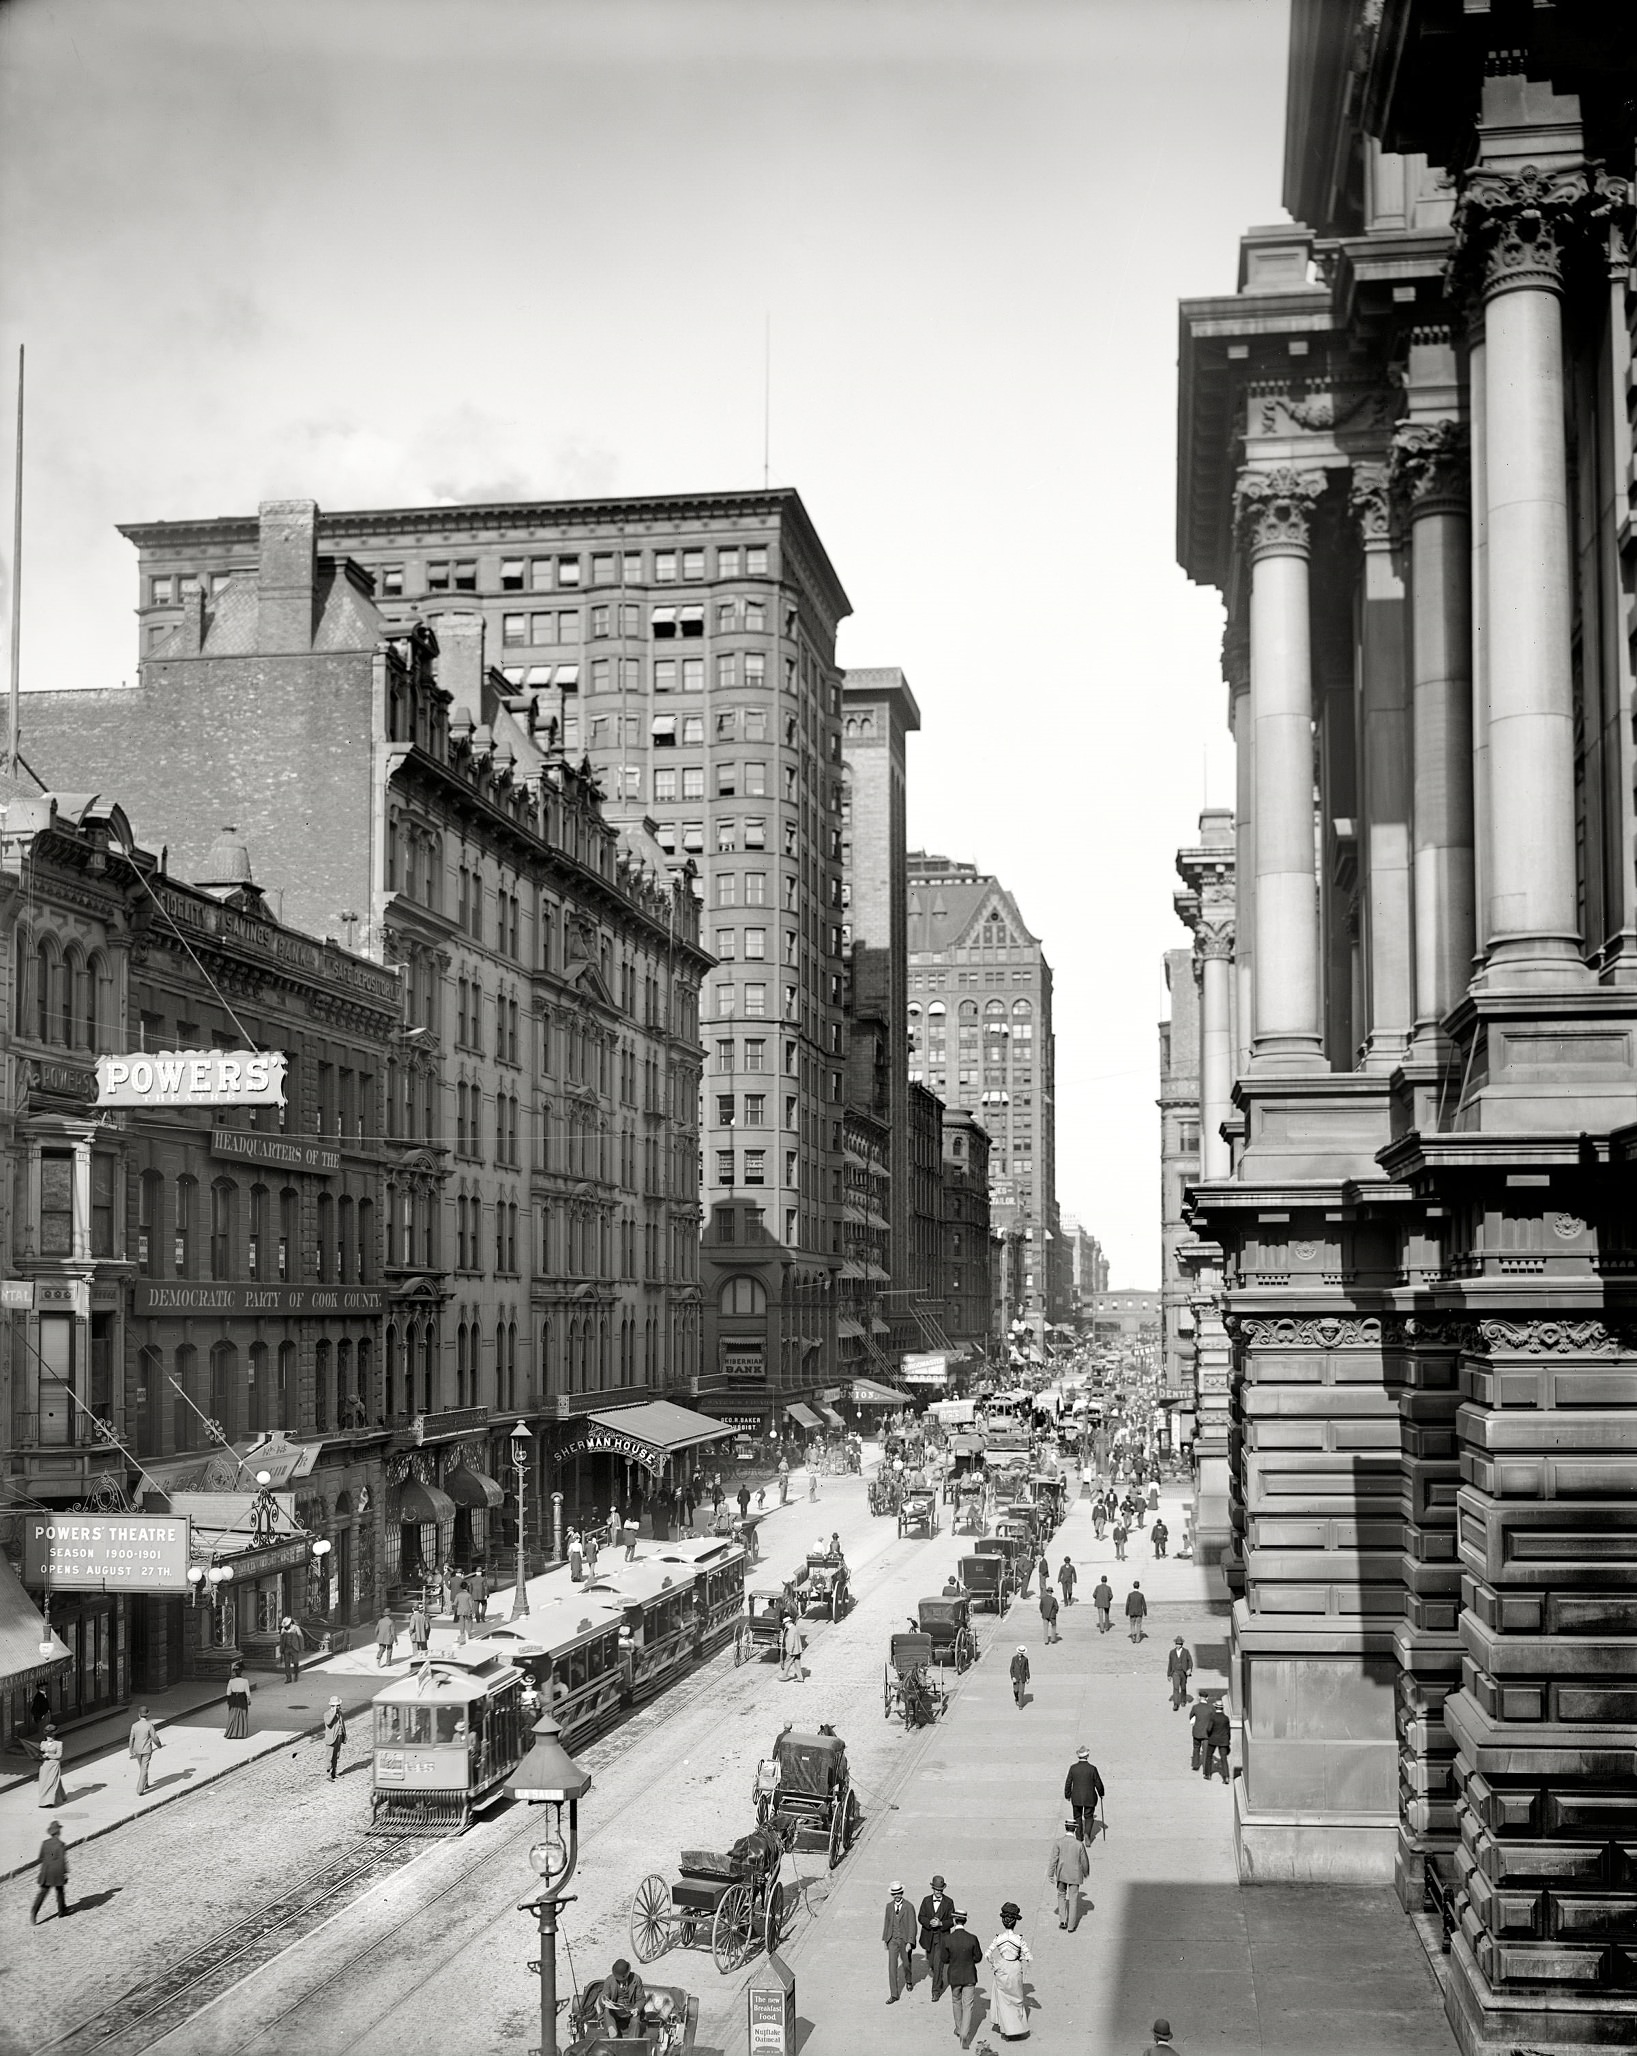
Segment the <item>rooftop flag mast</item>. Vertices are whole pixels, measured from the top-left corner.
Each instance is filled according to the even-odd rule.
[[[20,609],[22,529],[24,403],[24,346],[20,344],[18,356],[13,552],[10,637],[9,718],[9,769],[11,779],[14,783],[18,775],[20,755]]]

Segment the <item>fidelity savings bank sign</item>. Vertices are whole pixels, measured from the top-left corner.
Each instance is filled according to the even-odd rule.
[[[160,1107],[167,1108],[284,1105],[285,1054],[236,1050],[163,1052],[102,1056],[97,1063],[97,1105],[109,1107]]]

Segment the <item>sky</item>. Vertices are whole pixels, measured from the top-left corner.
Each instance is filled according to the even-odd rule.
[[[1168,1011],[1162,953],[1188,942],[1171,909],[1176,846],[1193,841],[1200,805],[1232,799],[1217,595],[1190,586],[1174,563],[1177,299],[1234,290],[1240,232],[1278,219],[1287,0],[232,0],[14,0],[0,12],[0,462],[11,479],[16,346],[28,346],[22,665],[24,688],[114,685],[135,678],[135,559],[116,522],[251,512],[264,497],[307,496],[333,508],[521,497],[730,489],[770,482],[798,487],[852,602],[839,660],[902,667],[923,711],[908,770],[910,844],[976,863],[1008,885],[1056,972],[1058,1197],[1109,1252],[1116,1287],[1159,1282],[1158,1022]],[[12,549],[3,541],[6,634]]]

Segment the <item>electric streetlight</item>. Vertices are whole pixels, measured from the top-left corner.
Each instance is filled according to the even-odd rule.
[[[533,1437],[520,1416],[510,1436],[510,1454],[516,1477],[517,1505],[517,1570],[513,1604],[510,1617],[512,1621],[529,1615],[529,1606],[526,1586],[525,1527],[527,1477]]]
[[[539,1975],[541,2036],[539,2056],[558,2056],[555,1946],[558,1911],[578,1858],[577,1804],[593,1780],[560,1745],[561,1725],[546,1711],[534,1725],[534,1745],[520,1763],[507,1790],[508,1796],[548,1808],[543,1832],[528,1850],[530,1863],[541,1883],[536,1891],[519,1903],[519,1911],[536,1913],[539,1923],[540,1955],[533,1967]]]

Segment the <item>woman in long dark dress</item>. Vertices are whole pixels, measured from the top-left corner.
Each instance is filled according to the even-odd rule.
[[[248,1737],[250,1686],[243,1674],[243,1662],[236,1662],[226,1688],[227,1692],[228,1717],[225,1732],[225,1739],[243,1739]]]

